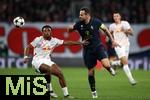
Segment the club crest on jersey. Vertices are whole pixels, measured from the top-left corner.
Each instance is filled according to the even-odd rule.
[[[48,47],[44,47],[43,49],[42,47],[42,50],[47,51],[51,50],[53,48]]]

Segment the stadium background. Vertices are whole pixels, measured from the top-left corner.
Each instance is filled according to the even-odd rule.
[[[148,84],[150,84],[149,72],[150,68],[150,38],[149,40],[150,34],[150,0],[89,0],[62,0],[64,1],[56,0],[43,0],[45,1],[37,0],[0,0],[0,74],[35,74],[31,68],[31,64],[27,65],[23,63],[23,50],[27,45],[30,42],[37,36],[41,35],[40,29],[43,25],[48,24],[52,26],[54,34],[53,35],[61,39],[68,40],[75,40],[80,41],[81,39],[77,32],[69,33],[68,34],[66,28],[77,20],[79,10],[82,6],[86,6],[90,8],[94,16],[100,18],[108,27],[112,20],[112,12],[117,9],[122,13],[122,17],[130,22],[132,27],[134,31],[134,36],[130,37],[131,45],[130,51],[129,62],[130,67],[140,83],[141,81],[141,87],[137,96],[142,92],[146,93],[142,95],[138,98],[142,100],[146,99],[149,100],[150,98],[149,94],[150,92],[150,88]],[[84,76],[84,80],[81,80],[86,82],[86,70],[83,63],[82,56],[82,47],[78,46],[72,46],[68,47],[60,46],[54,50],[54,54],[52,55],[52,59],[59,65],[60,65],[64,72],[67,80],[71,83],[68,84],[75,90],[70,90],[77,92],[74,88],[78,87],[74,85],[72,87],[70,84],[76,84],[76,81],[81,81],[76,78]],[[103,99],[111,99],[106,96],[108,92],[106,90],[113,87],[104,88],[108,83],[112,82],[112,85],[120,92],[118,87],[113,85],[117,82],[120,84],[124,84],[118,82],[123,82],[127,83],[126,78],[121,70],[120,71],[121,75],[113,80],[104,72],[102,71],[96,76],[100,77],[107,76],[104,78],[98,79],[98,82],[102,83],[99,88],[105,93],[101,95]],[[24,27],[19,29],[14,27],[13,20],[16,16],[21,16],[25,19],[26,23]],[[120,96],[122,96],[126,99],[135,99],[137,100],[136,96],[132,97],[128,95],[124,96],[123,92]],[[105,45],[106,37],[102,33],[102,39]],[[134,92],[139,91],[137,87],[134,91],[129,89],[125,91],[130,91]],[[113,95],[110,97],[116,100],[118,95]],[[81,88],[83,84],[89,89],[86,83],[81,83]],[[73,71],[84,73],[78,75]],[[76,77],[71,78],[70,74],[74,74]],[[54,78],[54,83],[55,81],[57,85],[57,83]],[[77,67],[79,69],[73,69]],[[55,85],[54,88],[58,88]],[[87,95],[82,94],[84,95],[83,97]],[[125,78],[124,80],[121,78]]]

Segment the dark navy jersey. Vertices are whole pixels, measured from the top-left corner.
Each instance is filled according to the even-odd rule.
[[[76,24],[74,26],[74,30],[77,30],[81,36],[82,38],[82,40],[88,39],[89,43],[89,44],[84,47],[93,47],[91,48],[96,47],[102,43],[100,37],[99,30],[102,24],[102,23],[99,19],[95,18],[91,18],[90,22],[87,24],[83,23],[85,22],[80,21],[76,22]]]

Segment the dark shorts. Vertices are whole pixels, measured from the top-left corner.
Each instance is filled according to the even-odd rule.
[[[108,51],[108,56],[111,57],[112,57],[116,56],[117,58],[117,55],[114,48],[110,47],[109,49],[108,47],[107,53]]]
[[[97,63],[97,60],[101,60],[105,58],[108,58],[108,55],[106,50],[102,44],[94,48],[84,48],[83,52],[84,62],[87,68],[89,69],[95,67]]]
[[[107,50],[108,56],[111,57],[117,56],[117,55],[114,48],[112,46],[110,41],[108,42],[107,43],[107,48],[108,46]]]

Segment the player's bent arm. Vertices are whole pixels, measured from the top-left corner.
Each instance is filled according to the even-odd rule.
[[[115,41],[111,33],[108,29],[103,23],[100,27],[100,29],[102,29],[106,34],[109,38],[111,42],[113,47],[119,46],[120,48],[120,45],[116,42]]]
[[[30,51],[33,47],[30,43],[24,50],[24,56],[25,56],[29,57],[29,53]]]
[[[130,29],[128,29],[124,32],[128,35],[134,36],[133,35],[133,29],[131,27]]]
[[[24,63],[27,63],[28,62],[30,57],[29,58],[29,54],[30,50],[34,47],[30,44],[24,49]]]
[[[110,32],[107,27],[103,24],[100,26],[100,30],[101,29],[104,31],[111,41],[115,41],[114,40],[111,33]]]

